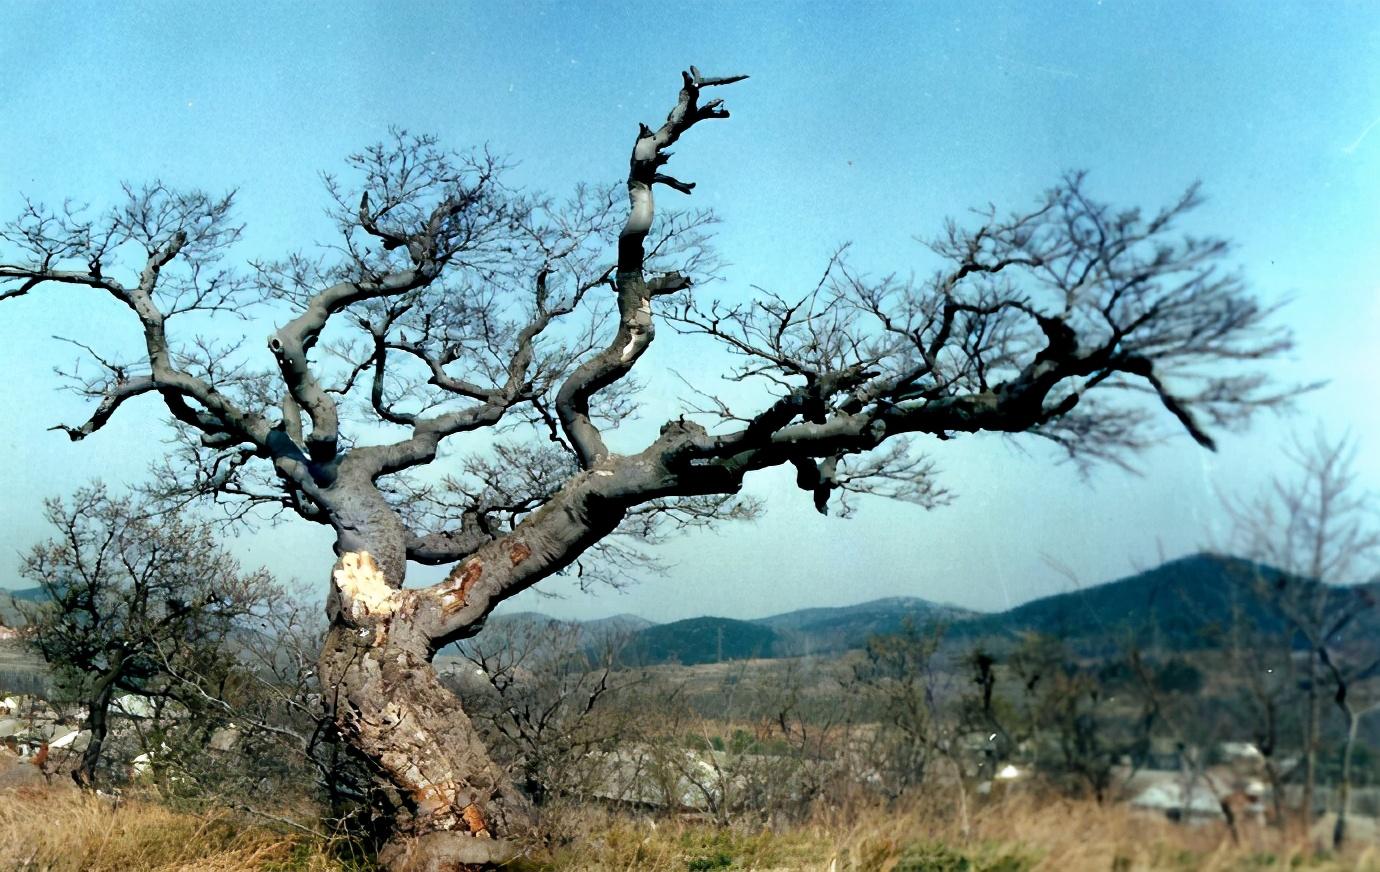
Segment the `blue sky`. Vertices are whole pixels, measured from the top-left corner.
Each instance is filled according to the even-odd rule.
[[[216,190],[237,187],[246,233],[240,257],[271,256],[328,236],[318,175],[395,125],[435,133],[455,148],[487,143],[517,161],[512,180],[554,192],[621,176],[638,122],[659,122],[675,97],[679,70],[692,62],[709,74],[751,73],[723,94],[734,117],[698,128],[677,147],[676,175],[699,183],[692,204],[713,206],[724,220],[717,240],[729,266],[714,296],[744,295],[754,283],[785,292],[812,285],[836,243],[852,240],[855,266],[876,273],[929,269],[925,251],[913,241],[973,205],[1026,206],[1065,169],[1085,167],[1100,198],[1156,206],[1200,178],[1210,198],[1192,225],[1236,239],[1233,257],[1265,299],[1286,299],[1299,350],[1277,368],[1286,380],[1332,379],[1285,421],[1268,420],[1209,455],[1179,436],[1141,458],[1141,478],[1105,468],[1086,483],[1039,445],[981,437],[936,446],[935,457],[958,501],[935,512],[872,502],[852,520],[818,517],[787,477],[769,472],[751,484],[771,505],[763,521],[681,540],[662,549],[673,569],[626,592],[514,603],[576,617],[631,610],[659,620],[708,613],[746,616],[906,593],[991,609],[1069,587],[1061,563],[1084,585],[1207,545],[1220,533],[1219,495],[1253,488],[1279,464],[1286,434],[1322,422],[1334,433],[1350,432],[1365,448],[1380,438],[1375,376],[1380,328],[1380,5],[1311,3],[703,4],[263,4],[259,5],[10,3],[0,7],[0,214],[14,214],[22,193],[47,201],[110,202],[119,181],[152,179]],[[0,431],[1,583],[14,572],[17,553],[44,534],[36,501],[95,477],[129,481],[162,449],[137,408],[79,445],[45,428],[85,418],[84,403],[58,391],[52,368],[75,356],[54,334],[127,350],[138,337],[125,313],[89,294],[53,288],[0,306]],[[301,523],[237,539],[242,556],[313,583],[328,571],[328,537]],[[643,364],[659,394],[677,394],[667,367],[707,380],[723,363],[664,332]],[[1380,482],[1376,452],[1363,450],[1358,465],[1369,483]],[[651,403],[647,427],[674,411]],[[256,346],[271,324],[244,325]]]

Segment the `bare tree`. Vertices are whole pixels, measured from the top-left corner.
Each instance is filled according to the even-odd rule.
[[[930,765],[945,744],[945,727],[937,698],[938,669],[936,663],[943,632],[942,628],[918,627],[908,616],[897,631],[868,638],[863,656],[855,665],[850,685],[873,704],[878,721],[877,730],[867,756],[877,766],[880,787],[894,797],[924,782]]]
[[[316,662],[327,626],[318,603],[312,603],[306,593],[272,586],[253,613],[238,621],[236,632],[215,677],[199,670],[199,664],[179,661],[162,652],[161,664],[183,698],[219,718],[220,730],[166,746],[173,739],[160,735],[160,765],[170,776],[157,786],[176,789],[183,797],[237,809],[300,830],[320,834],[319,820],[283,817],[284,797],[316,798],[328,811],[326,832],[343,826],[359,836],[378,836],[379,805],[386,807],[388,797],[375,790],[370,768],[341,741],[316,677]],[[318,808],[309,802],[300,807],[303,814],[318,813]],[[265,810],[263,802],[271,796],[276,807]]]
[[[1241,844],[1241,820],[1238,815],[1238,808],[1232,799],[1237,788],[1234,783],[1226,782],[1210,767],[1211,749],[1225,736],[1222,721],[1203,716],[1201,709],[1203,675],[1186,661],[1172,658],[1158,663],[1151,659],[1132,642],[1127,647],[1124,667],[1129,676],[1131,693],[1140,700],[1142,710],[1135,738],[1148,751],[1158,733],[1172,739],[1179,753],[1179,766],[1183,779],[1179,787],[1186,807],[1201,784],[1205,785],[1217,802],[1233,844]]]
[[[34,648],[57,670],[59,682],[87,711],[83,727],[91,736],[73,776],[80,785],[93,786],[109,730],[111,706],[117,692],[161,700],[172,699],[195,711],[208,686],[213,689],[231,666],[230,635],[273,593],[273,579],[263,570],[241,574],[236,561],[217,545],[211,527],[174,516],[154,515],[134,498],[113,496],[100,484],[77,491],[68,502],[53,498],[45,503],[47,518],[59,535],[34,547],[23,559],[21,574],[40,585],[46,597],[27,610]],[[197,675],[195,685],[183,675]]]
[[[1136,735],[1148,728],[1148,718],[1143,715],[1129,731],[1112,706],[1116,692],[1107,674],[1100,674],[1090,665],[1079,661],[1061,638],[1033,634],[1026,636],[1008,658],[1012,675],[1020,685],[1016,719],[1021,722],[1018,728],[1007,727],[1007,733],[1020,731],[1029,737],[1038,759],[1073,791],[1082,788],[1100,804],[1107,800],[1114,785],[1118,760],[1137,746]]]
[[[1346,722],[1336,819],[1333,827],[1332,840],[1334,848],[1340,849],[1346,841],[1350,811],[1354,755],[1361,725],[1365,719],[1380,711],[1380,653],[1376,649],[1373,636],[1343,640],[1339,638],[1347,629],[1338,620],[1328,641],[1316,649],[1332,685],[1334,701]],[[1349,610],[1348,624],[1362,612],[1374,610],[1376,605],[1373,593],[1368,592]]]
[[[1240,549],[1269,568],[1250,579],[1257,591],[1285,620],[1293,636],[1302,638],[1307,650],[1303,684],[1308,707],[1304,721],[1304,789],[1302,814],[1311,822],[1316,785],[1325,688],[1330,685],[1334,701],[1347,722],[1338,815],[1332,840],[1339,847],[1345,839],[1353,751],[1362,718],[1380,709],[1380,699],[1367,699],[1380,676],[1380,650],[1364,628],[1377,609],[1374,585],[1358,585],[1380,569],[1380,519],[1373,495],[1362,487],[1353,469],[1355,447],[1345,439],[1333,441],[1319,431],[1310,442],[1297,438],[1289,451],[1295,474],[1277,479],[1256,499],[1231,505]]]
[[[656,212],[655,185],[689,194],[692,186],[663,172],[673,144],[700,122],[728,117],[720,99],[701,100],[704,91],[745,77],[707,78],[691,67],[664,124],[638,129],[626,178],[627,208],[611,188],[581,187],[565,201],[524,194],[503,185],[501,163],[488,154],[451,155],[429,138],[401,133],[350,158],[351,176],[327,179],[341,235],[334,247],[236,271],[222,261],[239,234],[231,196],[127,186],[122,204],[101,216],[32,204],[0,233],[0,300],[52,284],[107,294],[131,310],[144,332],[137,358],[96,357],[98,375],[75,383],[97,406],[87,422],[63,428],[75,440],[97,432],[119,408],[146,394],[161,398],[184,440],[163,471],[173,491],[207,494],[237,516],[260,504],[330,526],[337,539],[320,673],[341,730],[398,796],[397,836],[383,857],[395,869],[492,862],[511,854],[525,818],[523,800],[486,753],[472,725],[429,664],[437,649],[475,633],[496,604],[592,555],[627,558],[630,540],[753,510],[738,494],[749,472],[790,464],[817,507],[862,491],[934,506],[944,496],[916,442],[984,431],[1041,435],[1080,459],[1121,461],[1153,439],[1152,404],[1161,404],[1200,445],[1213,445],[1209,431],[1282,399],[1250,365],[1290,344],[1236,275],[1221,270],[1225,241],[1177,234],[1174,224],[1200,201],[1195,187],[1157,213],[1114,209],[1089,197],[1082,175],[1068,175],[1031,209],[1006,216],[988,208],[969,227],[952,222],[930,248],[948,265],[926,280],[870,279],[834,256],[818,286],[798,299],[771,294],[740,305],[697,299],[688,292],[717,266],[705,236],[712,214]],[[735,411],[706,392],[693,405],[711,414],[713,430],[685,415],[670,419],[641,451],[610,451],[606,431],[628,413],[637,391],[629,376],[654,339],[657,313],[682,330],[712,337],[742,361],[731,377],[757,381],[772,395],[757,412]],[[187,314],[247,315],[258,301],[290,316],[268,338],[272,366],[260,367],[249,352],[170,335],[169,324]],[[454,566],[446,580],[423,589],[403,589],[407,561]],[[447,441],[484,431],[502,437],[472,439],[470,459],[429,471]]]
[[[1248,610],[1238,602],[1233,604],[1231,619],[1218,635],[1225,658],[1223,664],[1238,684],[1238,689],[1232,695],[1229,716],[1233,724],[1246,725],[1255,746],[1261,754],[1263,770],[1271,792],[1271,815],[1275,823],[1282,826],[1287,823],[1285,802],[1286,782],[1298,767],[1298,757],[1291,766],[1284,763],[1286,745],[1303,719],[1298,712],[1299,675],[1291,644],[1294,631],[1291,627],[1281,635],[1279,627],[1259,620],[1259,601],[1253,591],[1250,601],[1256,608]]]
[[[468,702],[469,714],[497,741],[499,756],[518,779],[528,797],[537,804],[587,788],[596,778],[587,769],[598,762],[591,752],[613,750],[618,744],[633,740],[628,717],[619,711],[607,712],[601,702],[639,683],[645,676],[630,670],[614,671],[627,636],[614,630],[601,634],[587,632],[581,625],[545,619],[528,621],[515,618],[462,645],[459,669],[445,677]]]

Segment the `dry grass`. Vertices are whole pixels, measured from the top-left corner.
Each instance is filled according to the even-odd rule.
[[[1099,806],[1091,802],[1017,795],[972,810],[965,827],[962,817],[947,809],[940,811],[917,809],[908,814],[872,817],[868,823],[854,826],[840,842],[838,852],[861,856],[872,850],[883,858],[865,867],[886,870],[893,857],[899,860],[895,868],[932,868],[918,862],[906,862],[907,854],[942,853],[935,845],[954,846],[969,857],[972,869],[1087,870],[1213,870],[1310,868],[1319,870],[1364,869],[1380,870],[1380,856],[1372,846],[1339,859],[1309,851],[1306,843],[1260,827],[1244,827],[1240,844],[1235,844],[1223,824],[1180,826],[1159,817],[1136,812],[1123,805]],[[938,862],[933,868],[949,868]]]
[[[1380,845],[1360,846],[1341,857],[1310,851],[1305,844],[1274,831],[1247,830],[1237,846],[1220,824],[1186,827],[1117,807],[1101,807],[1089,802],[1014,796],[970,810],[966,822],[955,806],[932,801],[900,809],[844,803],[819,809],[808,824],[780,831],[715,828],[691,821],[639,820],[595,809],[566,815],[559,825],[568,834],[563,844],[531,859],[523,869],[544,872],[693,872],[713,870],[759,870],[813,872],[1132,872],[1155,870],[1222,872],[1229,870],[1380,870]]]
[[[67,789],[30,789],[0,794],[0,869],[27,872],[258,872],[333,872],[350,869],[308,838],[284,834],[226,813],[197,814],[175,811],[151,801],[131,800],[114,801]]]
[[[1360,846],[1341,858],[1313,852],[1273,831],[1251,831],[1235,846],[1220,825],[1181,827],[1119,807],[1099,807],[1091,803],[1016,795],[972,808],[965,818],[947,796],[897,809],[848,800],[821,807],[806,824],[782,829],[718,828],[691,820],[641,817],[590,806],[549,816],[553,846],[535,852],[513,872],[714,872],[720,870],[839,872],[1097,872],[1271,870],[1380,870],[1380,846]],[[70,790],[33,790],[0,795],[0,869],[35,872],[366,872],[374,867],[362,859],[350,861],[318,840],[290,834],[226,813],[197,814],[172,810],[151,801],[123,800],[117,804]]]

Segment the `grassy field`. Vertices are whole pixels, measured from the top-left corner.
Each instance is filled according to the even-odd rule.
[[[844,795],[817,804],[803,822],[769,828],[746,826],[717,827],[693,818],[632,812],[591,803],[543,810],[540,838],[513,872],[713,872],[718,869],[787,872],[1090,872],[1273,870],[1380,870],[1380,843],[1359,844],[1341,856],[1310,850],[1306,841],[1274,830],[1244,828],[1238,845],[1219,822],[1191,828],[1134,812],[1123,804],[1105,806],[1017,791],[995,798],[961,796],[951,788],[937,788],[920,800],[898,805]],[[310,834],[236,812],[197,813],[166,807],[153,796],[130,795],[116,801],[57,787],[0,793],[0,870],[28,872],[369,872],[375,868],[367,851],[346,839]],[[678,688],[677,705],[704,711],[753,710],[774,701],[780,688],[790,686],[801,701],[837,699],[837,671],[814,671],[808,661],[781,660],[649,669]],[[17,646],[0,643],[0,676],[41,676],[41,664]],[[279,810],[281,817],[299,821],[316,820],[310,809]],[[704,728],[728,737],[736,722],[706,721]]]
[[[1380,852],[1373,845],[1339,857],[1308,853],[1301,844],[1287,844],[1278,833],[1247,833],[1241,845],[1234,845],[1218,827],[1187,828],[1088,803],[1011,797],[963,813],[938,801],[897,810],[844,804],[819,809],[808,823],[776,831],[717,828],[683,819],[637,817],[598,808],[560,811],[547,819],[548,838],[514,872],[610,872],[711,872],[715,870],[817,870],[821,872],[990,872],[1180,870],[1380,870]],[[116,802],[63,788],[0,794],[0,869],[39,872],[365,872],[374,868],[366,856],[346,842],[287,832],[228,813],[198,814],[174,811],[150,800],[126,799]]]
[[[119,801],[84,794],[74,789],[31,789],[0,795],[0,869],[35,872],[251,872],[371,869],[366,862],[352,865],[330,855],[325,844],[306,836],[289,836],[228,814],[194,814],[174,811],[155,802],[135,800]]]

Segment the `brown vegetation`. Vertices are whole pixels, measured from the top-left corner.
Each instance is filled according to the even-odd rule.
[[[0,868],[38,872],[238,872],[278,870],[309,872],[350,869],[344,862],[330,857],[325,846],[299,835],[286,835],[226,813],[183,813],[152,801],[111,799],[70,789],[31,788],[0,795]]]
[[[1060,870],[1232,870],[1239,869],[1380,870],[1380,847],[1366,846],[1338,855],[1311,853],[1305,844],[1272,830],[1255,830],[1237,846],[1220,827],[1185,828],[1115,806],[1015,792],[977,805],[966,820],[939,797],[895,806],[848,800],[821,803],[807,820],[790,828],[718,827],[691,818],[636,816],[602,807],[566,808],[547,818],[549,843],[513,869],[517,872],[635,870],[639,872],[738,869],[814,872],[919,872],[923,870]],[[375,865],[347,842],[286,833],[270,824],[224,813],[182,813],[152,801],[107,799],[71,790],[32,790],[0,795],[0,868],[57,872],[211,872],[365,872]]]

